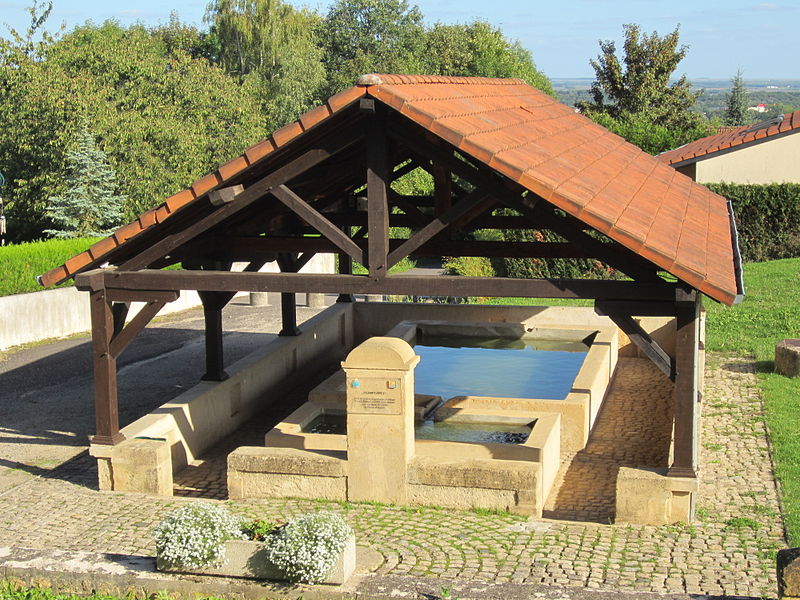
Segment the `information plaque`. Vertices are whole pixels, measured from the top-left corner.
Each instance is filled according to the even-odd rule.
[[[402,414],[402,386],[400,378],[357,378],[348,381],[348,412],[356,414],[375,414],[398,415]]]

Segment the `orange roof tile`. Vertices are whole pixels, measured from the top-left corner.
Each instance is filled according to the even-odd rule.
[[[165,202],[150,215],[142,218],[78,257],[42,276],[42,285],[52,285],[81,270],[97,267],[108,253],[145,229],[161,226],[174,212],[192,204],[209,191],[251,168],[277,150],[366,95],[378,100],[522,186],[715,299],[730,304],[737,298],[739,290],[727,201],[669,167],[663,157],[655,158],[518,79],[391,75],[374,74],[360,78],[358,86],[343,91],[258,144]],[[789,123],[774,127],[777,132],[800,124],[800,117],[790,116]],[[715,147],[730,139],[714,141]]]
[[[678,166],[709,158],[719,152],[747,145],[791,132],[800,131],[800,111],[782,115],[783,118],[773,119],[756,124],[724,129],[716,134],[696,140],[678,148],[658,155],[658,159],[672,166]]]

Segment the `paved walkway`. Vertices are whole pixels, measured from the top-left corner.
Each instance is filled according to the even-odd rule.
[[[530,521],[514,515],[423,508],[417,509],[378,505],[286,500],[228,502],[233,512],[254,518],[281,519],[312,510],[325,509],[340,512],[354,526],[360,544],[374,548],[384,556],[377,577],[412,576],[418,581],[459,581],[577,586],[596,590],[775,597],[774,550],[785,544],[753,365],[746,359],[711,355],[706,376],[699,513],[701,522],[691,526],[619,526],[601,523],[547,519]],[[94,462],[83,452],[62,466],[36,474],[21,473],[0,492],[0,546],[100,551],[129,555],[152,555],[151,529],[169,510],[191,499],[166,499],[134,494],[96,492]],[[607,434],[624,427],[638,404],[625,401],[618,412],[605,415]],[[643,448],[650,448],[654,460],[663,460],[663,440],[655,427]],[[632,401],[650,393],[637,386],[638,375],[619,379]],[[567,487],[577,464],[585,459],[577,455],[563,470]],[[585,458],[602,445],[604,435],[592,440]],[[610,514],[604,499],[594,517]],[[191,483],[189,476],[180,485],[190,493]],[[636,369],[649,368],[643,361]]]

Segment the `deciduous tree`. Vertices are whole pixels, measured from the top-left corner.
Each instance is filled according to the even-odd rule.
[[[268,129],[275,129],[296,118],[318,102],[320,88],[325,80],[325,71],[322,61],[322,49],[318,46],[315,33],[321,18],[315,13],[296,9],[280,0],[214,0],[208,7],[206,18],[218,43],[219,62],[227,72],[237,77],[244,83],[248,79],[255,86],[267,119]]]
[[[507,39],[499,29],[484,21],[476,20],[471,23],[453,25],[438,23],[429,30],[426,37],[423,57],[425,61],[426,72],[442,75],[494,77],[510,77],[521,78],[531,85],[551,95],[555,95],[550,80],[537,69],[530,51],[526,50],[519,42]]]
[[[253,88],[243,85],[203,58],[193,58],[181,44],[167,42],[162,34],[138,25],[126,28],[111,22],[97,26],[88,23],[37,50],[38,58],[29,57],[14,40],[4,40],[0,48],[0,145],[0,162],[9,179],[8,193],[9,238],[15,241],[34,239],[51,226],[46,216],[46,199],[65,193],[66,154],[73,142],[72,136],[83,118],[89,122],[119,178],[121,192],[128,198],[125,209],[128,219],[148,209],[266,135],[265,122]]]
[[[623,27],[625,38],[622,58],[617,56],[615,41],[600,41],[601,53],[596,60],[589,61],[597,75],[590,91],[592,101],[579,101],[576,106],[589,117],[609,117],[620,124],[619,131],[634,130],[651,125],[662,127],[675,132],[675,138],[684,143],[690,141],[699,130],[706,136],[713,129],[709,126],[704,127],[704,117],[690,109],[703,91],[693,91],[685,75],[670,82],[679,63],[686,55],[687,47],[679,44],[679,28],[664,36],[657,33],[642,34],[638,25],[626,23]],[[650,145],[658,152],[669,149],[658,144],[655,138]]]
[[[421,73],[425,63],[422,56],[423,42],[425,35],[421,11],[415,6],[410,6],[406,0],[338,0],[331,7],[320,27],[320,40],[325,52],[324,61],[329,80],[324,93],[329,95],[353,85],[360,75],[373,72],[394,73]]]

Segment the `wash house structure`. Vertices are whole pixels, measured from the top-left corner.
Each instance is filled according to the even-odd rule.
[[[283,338],[303,337],[295,318],[295,293],[338,293],[338,303],[352,302],[355,294],[413,296],[569,298],[593,299],[595,313],[609,317],[622,333],[674,383],[673,446],[665,480],[692,481],[697,477],[702,295],[730,306],[742,300],[743,290],[734,222],[728,201],[520,80],[430,76],[366,75],[351,88],[336,95],[261,142],[41,278],[46,288],[72,278],[91,302],[96,424],[92,454],[107,458],[125,439],[117,416],[116,359],[142,328],[184,289],[200,292],[206,324],[206,381],[225,380],[221,310],[237,292],[281,292]],[[607,280],[526,279],[390,274],[389,269],[406,256],[461,256],[595,259],[626,276]],[[478,229],[531,229],[554,232],[559,241],[481,242],[469,234]],[[401,195],[392,183],[417,168],[431,173],[435,187],[431,196]],[[641,317],[674,317],[674,351],[667,352],[641,324]],[[311,274],[298,272],[315,253],[338,253],[338,274]],[[144,308],[125,324],[130,302],[145,302]],[[406,239],[393,239],[394,227],[410,231]],[[274,260],[281,272],[258,272]],[[354,261],[367,267],[367,274],[353,274]],[[246,263],[242,271],[231,270],[232,263]]]

